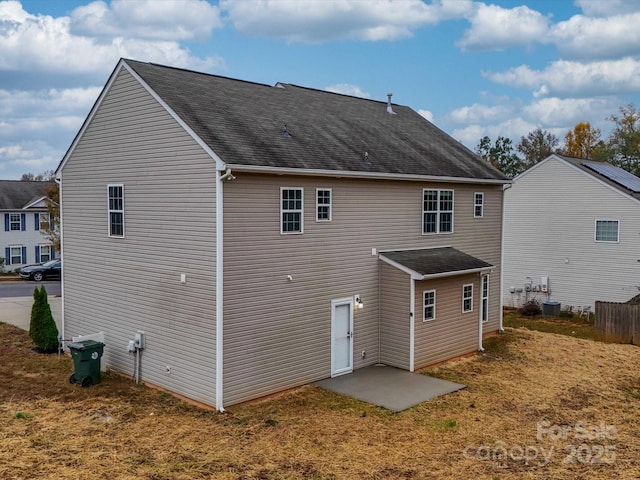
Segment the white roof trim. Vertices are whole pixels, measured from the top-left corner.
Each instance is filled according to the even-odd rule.
[[[209,155],[216,163],[216,169],[221,170],[226,169],[225,164],[217,154],[189,127],[185,123],[149,86],[139,75],[137,75],[124,59],[120,60],[84,122],[80,130],[56,170],[56,178],[60,180],[60,175],[68,159],[73,153],[79,142],[105,98],[109,92],[122,69],[126,69],[140,84],[177,122]]]
[[[373,179],[401,180],[412,181],[422,181],[446,183],[494,184],[499,185],[512,183],[512,180],[481,179],[458,177],[450,177],[430,175],[402,174],[371,172],[334,170],[311,169],[297,168],[290,168],[266,166],[257,166],[237,164],[225,164],[235,172],[258,173],[269,173],[281,175],[290,175],[313,176],[334,177],[338,178],[345,177],[350,178]]]
[[[45,196],[42,196],[34,200],[28,204],[23,207],[23,210],[29,209],[30,208],[36,204],[46,199],[47,198],[46,194]],[[42,207],[37,207],[40,208]]]
[[[411,279],[420,281],[467,274],[487,272],[488,273],[492,272],[495,267],[493,266],[488,266],[471,269],[451,271],[424,275],[389,258],[385,256],[383,252],[379,252],[379,259],[411,276]],[[445,248],[443,247],[432,247],[435,248]],[[410,251],[415,249],[406,249]],[[401,250],[393,250],[397,252]]]

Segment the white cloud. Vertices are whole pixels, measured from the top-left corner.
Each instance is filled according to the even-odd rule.
[[[609,16],[619,14],[630,13],[640,11],[640,2],[633,0],[575,0],[574,3],[582,9],[585,15],[590,16]]]
[[[564,22],[560,22],[551,28],[548,39],[554,43],[563,57],[568,58],[602,58],[621,57],[640,54],[640,12],[623,15],[612,16],[605,18],[591,18],[581,15],[577,15]]]
[[[177,66],[205,70],[223,67],[224,63],[220,58],[214,56],[203,59],[194,57],[176,42],[170,41],[154,41],[117,37],[105,40],[99,40],[85,36],[71,34],[69,17],[54,18],[46,15],[32,15],[22,9],[18,2],[0,2],[0,49],[3,53],[0,57],[0,71],[28,71],[32,77],[35,72],[57,73],[69,76],[77,74],[99,75],[103,76],[112,70],[120,57],[133,57],[140,60],[171,64]]]
[[[625,58],[620,60],[602,61],[587,63],[582,63],[574,61],[556,61],[543,70],[534,70],[525,65],[510,69],[504,72],[483,72],[483,76],[495,82],[513,87],[526,88],[536,92],[537,96],[545,95],[565,97],[582,97],[594,95],[613,95],[638,92],[640,88],[640,61],[630,58]]]
[[[418,111],[419,116],[420,115],[427,120],[432,123],[434,123],[434,116],[432,112],[428,110],[420,109]]]
[[[500,136],[508,138],[512,140],[515,148],[521,137],[526,135],[537,127],[536,124],[528,121],[519,117],[515,117],[502,122],[491,125],[481,125],[475,124],[469,125],[463,128],[454,130],[451,135],[473,151],[482,137],[488,136],[494,141]]]
[[[464,50],[476,51],[481,50],[502,50],[517,45],[527,45],[541,40],[546,34],[549,28],[550,18],[525,6],[521,6],[511,9],[506,9],[496,5],[487,5],[483,3],[477,3],[474,11],[468,17],[472,27],[465,31],[462,38],[457,42],[458,46]]]
[[[70,32],[75,35],[119,37],[172,40],[181,40],[204,39],[210,36],[213,29],[222,27],[219,8],[203,0],[138,0],[134,1],[120,0],[112,0],[109,5],[103,1],[95,1],[87,5],[78,7],[71,13]]]
[[[479,123],[490,122],[507,118],[513,113],[513,107],[508,105],[497,105],[491,106],[476,103],[470,106],[466,106],[455,109],[448,116],[455,122],[460,124],[469,123]]]
[[[360,1],[356,0],[299,0],[295,2],[274,0],[221,0],[220,5],[221,9],[226,12],[235,28],[247,35],[279,38],[283,38],[291,42],[314,43],[344,39],[375,41],[382,40],[395,40],[412,36],[415,29],[425,25],[433,25],[445,19],[462,17],[472,6],[472,0],[442,0],[429,5],[420,0],[405,0],[400,2],[391,0]]]
[[[330,92],[343,94],[363,98],[370,99],[371,97],[369,93],[362,90],[359,86],[343,83],[325,87],[325,90]]]
[[[18,179],[22,173],[41,173],[47,170],[52,170],[56,168],[61,157],[61,152],[41,141],[32,141],[0,147],[0,176],[6,179],[11,178]]]
[[[612,99],[596,98],[568,98],[564,99],[553,97],[536,100],[531,103],[524,108],[522,113],[524,117],[531,121],[536,121],[546,127],[573,125],[581,121],[589,121],[595,123],[599,123],[616,110],[619,105]]]

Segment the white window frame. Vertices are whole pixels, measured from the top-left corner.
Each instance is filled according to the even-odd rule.
[[[41,244],[39,245],[40,259],[40,263],[44,263],[44,262],[52,260],[52,245],[48,244]],[[45,255],[43,255],[43,248],[44,249],[48,249],[49,253]],[[45,260],[43,260],[43,256],[49,257]]]
[[[466,284],[462,286],[462,312],[464,313],[473,312],[473,290],[474,284]],[[467,309],[466,305],[467,301],[469,303],[469,307]],[[466,289],[470,289],[471,290],[467,293]]]
[[[619,243],[620,235],[620,221],[617,219],[596,219],[594,226],[594,241],[598,243]],[[617,224],[616,239],[614,240],[598,239],[598,222],[608,222]]]
[[[23,226],[22,225],[22,215],[19,213],[9,213],[9,231],[22,231]],[[18,228],[13,228],[14,225],[17,225]],[[14,219],[17,217],[17,220]]]
[[[423,322],[432,321],[436,319],[436,289],[429,290],[423,291]],[[427,294],[433,294],[432,301],[427,305]],[[430,317],[427,316],[427,311],[428,307],[432,309],[432,313]]]
[[[455,194],[453,189],[442,189],[424,188],[422,194],[422,234],[425,235],[446,234],[450,234],[454,232],[454,221],[455,199]],[[437,192],[437,198],[436,202],[437,206],[436,210],[425,210],[425,196],[426,192]],[[425,217],[428,213],[436,215],[436,230],[432,232],[425,232]],[[451,210],[441,210],[442,194],[446,192],[451,192]],[[451,225],[450,230],[444,231],[441,230],[442,216],[445,214],[451,214]]]
[[[304,188],[300,187],[280,187],[280,233],[283,235],[289,235],[304,234]],[[283,194],[286,191],[300,191],[300,208],[289,209],[285,209],[283,203],[284,203]],[[300,230],[290,231],[284,231],[284,214],[300,214]]]
[[[481,275],[480,290],[481,303],[480,314],[482,323],[487,323],[489,319],[489,274]]]
[[[124,238],[125,234],[125,206],[124,208],[125,201],[124,184],[107,184],[107,204],[108,216],[107,220],[108,228],[108,236],[114,238]],[[121,214],[121,223],[122,229],[121,234],[112,233],[113,229],[112,214]],[[120,208],[116,208],[118,205],[113,206],[111,200],[112,200],[111,193],[112,188],[121,188],[120,204],[121,202]],[[117,199],[119,197],[113,197],[113,199]]]
[[[38,228],[42,231],[42,230],[46,231],[49,227],[50,223],[50,214],[48,213],[39,213],[39,224]]]
[[[484,193],[482,192],[474,192],[474,218],[483,218],[484,214]],[[478,208],[480,212],[478,213]],[[479,202],[477,201],[480,200]]]
[[[12,245],[14,246],[9,246],[10,252],[10,265],[22,265],[23,263],[22,253],[23,249],[23,245]],[[17,254],[18,262],[14,261],[14,249],[18,249],[18,256]]]
[[[316,188],[316,222],[324,223],[332,221],[332,201],[333,197],[331,188]],[[320,192],[328,192],[329,196],[328,199],[328,203],[320,203],[321,198],[320,197]],[[328,218],[320,218],[320,214],[321,208],[328,208]],[[325,197],[322,198],[324,201]]]

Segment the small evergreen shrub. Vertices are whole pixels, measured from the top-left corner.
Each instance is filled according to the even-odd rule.
[[[523,305],[520,309],[520,313],[525,316],[533,316],[540,315],[542,312],[541,308],[539,304],[536,300],[532,299]]]
[[[59,345],[58,334],[58,330],[52,315],[45,286],[43,284],[40,288],[36,287],[34,291],[34,303],[32,307],[29,335],[35,344],[35,350],[42,353],[52,353],[57,351]]]

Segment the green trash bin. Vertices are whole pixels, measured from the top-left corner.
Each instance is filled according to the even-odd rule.
[[[103,343],[92,340],[85,340],[67,344],[74,362],[74,372],[69,379],[69,383],[80,383],[83,388],[100,382],[100,365],[104,347]]]

